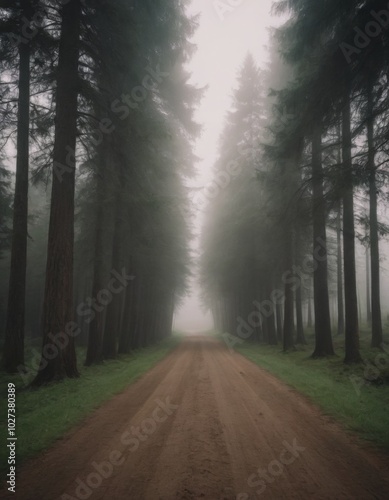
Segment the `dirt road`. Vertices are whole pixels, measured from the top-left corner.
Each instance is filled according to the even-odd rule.
[[[189,338],[153,369],[122,393],[97,410],[78,427],[44,454],[22,466],[17,477],[17,493],[7,497],[20,500],[89,499],[121,500],[228,499],[248,500],[255,499],[389,499],[388,460],[358,442],[294,391],[238,354],[232,354],[221,344],[214,340],[199,336]]]

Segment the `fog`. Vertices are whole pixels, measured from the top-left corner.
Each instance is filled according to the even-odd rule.
[[[280,18],[271,15],[272,0],[244,0],[236,7],[225,10],[219,6],[224,2],[214,2],[207,0],[193,0],[189,9],[189,14],[200,14],[200,24],[192,41],[196,46],[196,51],[188,67],[192,75],[191,81],[197,86],[208,88],[196,112],[195,117],[202,127],[202,133],[195,146],[195,153],[199,158],[196,179],[189,185],[203,190],[212,180],[213,165],[217,157],[218,144],[225,116],[231,104],[232,91],[236,84],[236,77],[245,55],[249,52],[254,56],[258,64],[265,66],[268,62],[269,29],[280,25]],[[196,280],[192,281],[190,295],[176,311],[174,323],[176,329],[185,331],[206,330],[212,328],[212,319],[209,313],[205,314],[200,296],[201,292]],[[195,216],[194,224],[196,237],[191,247],[195,251],[199,250],[199,235],[203,222],[205,206],[199,207],[194,204]]]
[[[195,152],[199,159],[196,178],[189,185],[197,189],[205,189],[212,181],[213,166],[217,158],[219,140],[226,114],[230,108],[233,89],[236,88],[238,71],[246,54],[251,52],[259,68],[266,68],[269,63],[269,36],[273,29],[282,25],[283,17],[272,15],[272,0],[245,0],[235,7],[221,10],[220,3],[203,0],[194,0],[189,9],[190,14],[200,14],[200,24],[192,41],[196,47],[196,52],[188,68],[192,75],[192,82],[197,86],[206,87],[206,92],[195,114],[197,121],[202,125],[202,133],[195,146]],[[195,278],[191,283],[191,291],[180,307],[176,310],[174,324],[177,329],[187,331],[202,329],[206,330],[212,327],[212,318],[201,298],[201,290]],[[361,319],[366,313],[366,268],[365,247],[356,241],[358,296]],[[389,311],[389,274],[386,259],[389,249],[389,243],[384,239],[380,242],[382,313],[385,317]],[[198,256],[201,251],[199,244],[199,235],[204,223],[204,211],[207,207],[206,203],[199,207],[194,199],[195,216],[194,223],[196,237],[192,242],[192,248]],[[379,212],[383,218],[387,217],[387,209],[382,205]],[[336,315],[333,309],[333,322]]]

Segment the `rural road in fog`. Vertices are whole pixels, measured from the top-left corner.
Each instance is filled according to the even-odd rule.
[[[238,354],[231,354],[225,346],[213,339],[201,336],[191,336],[155,367],[128,388],[95,411],[76,428],[39,457],[26,463],[18,472],[15,499],[42,500],[64,499],[154,500],[195,499],[227,500],[276,499],[389,499],[388,459],[350,435],[295,391]]]

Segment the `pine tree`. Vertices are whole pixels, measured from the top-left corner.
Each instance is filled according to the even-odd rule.
[[[79,50],[81,21],[81,0],[71,0],[61,8],[62,21],[57,74],[55,133],[53,157],[53,170],[51,204],[45,292],[42,323],[43,327],[43,337],[42,358],[39,370],[32,384],[40,385],[68,377],[78,377],[74,338],[78,333],[78,326],[74,323],[73,308],[73,260],[74,226],[75,159],[77,128],[77,102],[79,90],[78,79]],[[53,338],[59,338],[60,334],[65,339],[63,347],[57,347]]]

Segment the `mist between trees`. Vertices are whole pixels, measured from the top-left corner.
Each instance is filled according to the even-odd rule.
[[[252,304],[255,308],[252,310],[247,318],[238,317],[236,330],[233,335],[227,332],[222,333],[222,337],[231,352],[236,344],[242,344],[244,340],[247,340],[254,337],[256,329],[261,327],[264,322],[269,318],[274,318],[278,308],[284,305],[285,299],[285,293],[284,288],[277,288],[272,290],[268,297],[260,302],[254,300]],[[291,291],[301,293],[303,292],[299,289],[310,280],[312,275],[318,268],[320,262],[324,262],[327,258],[325,242],[318,237],[313,254],[313,261],[310,256],[306,256],[299,268],[293,265],[293,269],[285,271],[281,277],[280,284],[284,286],[291,285]],[[305,338],[303,334],[298,341],[305,344]],[[270,343],[277,344],[275,334]],[[322,248],[323,254],[319,254]]]
[[[371,347],[382,350],[385,342],[381,307],[382,247],[388,228],[383,217],[387,201],[388,121],[388,42],[386,24],[387,1],[329,2],[327,9],[314,8],[309,0],[274,1],[274,11],[289,18],[270,38],[268,65],[259,67],[251,54],[242,61],[214,167],[214,180],[199,193],[187,187],[195,172],[194,142],[201,132],[193,113],[205,90],[192,85],[187,65],[195,48],[190,42],[200,20],[188,16],[186,2],[102,1],[0,0],[1,140],[0,197],[1,252],[0,317],[4,327],[3,369],[12,374],[25,366],[25,335],[29,355],[39,342],[42,363],[31,383],[36,386],[78,375],[75,343],[86,348],[85,364],[91,365],[157,342],[170,335],[174,311],[188,291],[188,279],[199,269],[204,304],[212,311],[216,330],[237,334],[240,323],[253,314],[253,304],[272,303],[267,313],[257,317],[249,340],[282,345],[285,352],[306,343],[307,332],[314,332],[313,358],[334,355],[333,333],[344,336],[344,361],[361,363],[359,339],[361,320],[371,329]],[[97,299],[109,281],[112,268],[136,277],[104,305]],[[190,246],[193,227],[192,213],[205,206],[200,262],[195,261]],[[54,357],[53,340],[70,325],[77,331]],[[213,5],[230,16],[243,2],[228,0]],[[354,38],[362,33],[370,37],[361,48]],[[12,141],[16,148],[16,174],[12,173]],[[87,322],[79,307],[82,303],[91,311]],[[363,292],[358,289],[358,275],[365,274]],[[314,263],[313,272],[300,272],[306,263]],[[281,290],[282,300],[271,299],[273,290]],[[358,48],[345,59],[345,46]],[[320,258],[315,257],[316,242],[320,242]]]
[[[334,334],[338,340],[344,336],[344,362],[361,364],[360,341],[360,325],[371,331],[371,347],[380,350],[385,348],[381,303],[383,260],[388,227],[384,218],[387,198],[388,124],[388,41],[386,28],[389,18],[386,2],[327,3],[325,8],[307,1],[274,2],[274,12],[288,17],[288,21],[272,33],[267,66],[260,67],[249,53],[241,66],[221,138],[214,176],[244,148],[256,152],[255,156],[239,156],[239,174],[208,203],[202,237],[201,278],[204,302],[210,305],[216,326],[231,348],[246,339],[275,345],[281,343],[285,353],[307,343],[307,332],[314,335],[313,358],[335,355]],[[302,275],[298,270],[306,258],[315,261],[314,252],[319,238],[321,243],[323,258],[316,262],[314,273]],[[362,31],[365,43],[345,58],[346,47],[350,48]],[[291,279],[284,279],[289,271]]]

